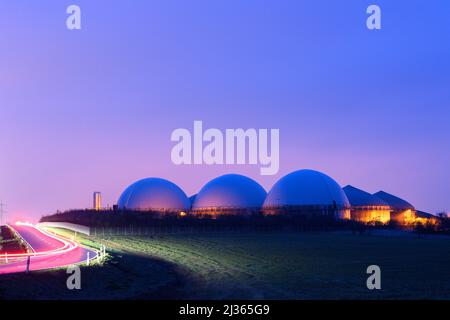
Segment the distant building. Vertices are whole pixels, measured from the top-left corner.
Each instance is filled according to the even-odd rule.
[[[265,200],[263,207],[263,213],[267,215],[285,214],[294,215],[319,216],[332,216],[339,219],[350,220],[350,204],[346,195],[337,182],[330,177],[320,172],[312,170],[298,170],[287,175],[278,180],[269,192]]]
[[[311,217],[333,217],[338,219],[353,220],[365,223],[377,222],[385,224],[393,221],[405,226],[421,223],[439,221],[436,216],[417,211],[409,202],[382,191],[375,194],[371,194],[351,186],[342,189],[334,179],[323,173],[312,170],[299,170],[290,173],[278,180],[268,193],[255,181],[245,176],[234,174],[225,174],[206,183],[199,192],[188,198],[184,191],[175,184],[167,180],[159,178],[147,178],[135,182],[123,191],[117,203],[113,207],[114,211],[127,209],[131,210],[168,213],[176,213],[183,217],[189,214],[194,216],[208,215],[212,216],[261,214],[266,215],[283,215]],[[101,192],[94,192],[94,209],[101,210]]]
[[[416,218],[429,219],[433,219],[437,220],[439,218],[435,216],[434,215],[423,211],[417,210],[416,213]]]
[[[259,213],[266,197],[266,192],[263,187],[253,180],[245,176],[237,174],[226,174],[209,181],[196,195],[192,197],[192,213],[199,215],[208,215],[212,216],[225,215],[247,215]]]
[[[101,201],[102,201],[101,192],[94,192],[93,195],[93,209],[96,210],[101,210],[102,206]]]
[[[188,198],[182,189],[175,184],[167,180],[159,178],[145,178],[130,185],[121,195],[118,201],[117,205],[119,209],[126,209],[140,211],[172,212],[177,213],[189,211],[191,205]]]
[[[364,223],[371,223],[375,222],[384,224],[390,222],[391,209],[389,205],[384,201],[376,196],[354,187],[350,185],[343,188],[343,189],[346,194],[351,206],[351,218],[352,220]]]
[[[375,193],[374,196],[378,197],[388,204],[391,208],[391,220],[395,221],[400,224],[405,225],[414,223],[416,220],[416,211],[415,207],[408,202],[398,197],[380,190],[379,192]]]

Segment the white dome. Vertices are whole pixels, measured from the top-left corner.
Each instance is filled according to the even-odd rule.
[[[330,177],[320,172],[312,170],[298,170],[285,176],[278,181],[276,183],[269,192],[264,203],[264,207],[299,206],[335,206],[338,208],[347,208],[350,206],[346,195],[337,182]]]
[[[173,183],[167,180],[159,178],[147,178],[138,181],[129,186],[121,195],[118,201],[118,207],[122,209],[141,210],[158,210],[177,211],[188,210],[190,207],[190,202],[183,190]]]
[[[193,210],[199,209],[212,208],[260,208],[262,205],[266,196],[266,192],[261,185],[249,178],[241,175],[233,174],[228,174],[216,178],[207,183],[196,196],[193,205]]]

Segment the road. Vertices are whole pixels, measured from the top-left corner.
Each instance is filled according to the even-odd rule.
[[[15,255],[8,255],[9,259],[15,258],[13,262],[0,265],[0,274],[10,273],[25,272],[27,268],[27,261],[29,255],[30,257],[29,271],[50,269],[54,268],[67,266],[85,261],[89,252],[90,259],[95,258],[97,254],[95,251],[84,248],[80,246],[74,241],[51,234],[34,226],[28,225],[15,225],[10,227],[15,229],[25,241],[29,244],[33,251],[32,253]],[[0,259],[5,263],[5,258],[1,255]]]

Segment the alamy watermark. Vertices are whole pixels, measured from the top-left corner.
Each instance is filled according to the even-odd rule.
[[[370,14],[366,21],[366,25],[369,30],[380,30],[381,28],[381,8],[377,5],[371,5],[366,9],[367,14]]]
[[[171,159],[174,164],[179,165],[199,165],[203,164],[210,165],[224,165],[241,164],[260,165],[260,175],[273,175],[277,173],[279,169],[279,141],[280,133],[279,129],[226,129],[224,134],[221,130],[214,128],[203,130],[203,121],[194,121],[193,133],[187,129],[183,128],[179,128],[174,130],[171,135],[171,141],[177,142],[173,147],[171,153]]]
[[[75,290],[73,289],[80,290],[81,288],[81,272],[80,267],[76,265],[71,265],[73,266],[68,267],[66,271],[67,274],[71,275],[67,278],[66,285],[69,290]]]
[[[66,25],[67,29],[72,30],[81,30],[81,8],[77,5],[71,5],[67,7],[66,12],[69,15],[66,20]]]
[[[367,288],[370,290],[375,290],[373,289],[380,290],[381,288],[381,268],[377,265],[371,265],[367,267],[366,273],[370,275],[367,279],[366,284]]]
[[[372,4],[367,7],[366,12],[369,16],[366,21],[366,25],[369,30],[381,30],[381,9],[379,5]],[[69,16],[66,20],[66,25],[67,29],[72,30],[81,30],[81,8],[77,5],[73,4],[67,7],[66,12]]]

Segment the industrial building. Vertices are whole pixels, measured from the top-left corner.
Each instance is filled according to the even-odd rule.
[[[178,213],[188,211],[190,208],[190,202],[184,191],[175,184],[167,180],[159,178],[147,178],[138,181],[129,186],[121,195],[118,201],[118,207],[122,209],[150,211],[167,212],[174,212]]]
[[[102,206],[102,199],[101,192],[96,191],[96,192],[93,193],[93,209],[97,211],[101,210]]]
[[[259,213],[262,205],[266,197],[266,192],[263,187],[253,180],[245,176],[236,174],[228,174],[216,178],[207,183],[195,196],[191,197],[193,201],[192,208],[192,213],[197,214],[205,214],[214,216],[228,214],[242,214],[246,215],[254,213]]]
[[[391,194],[387,193],[383,191],[380,191],[374,194],[374,196],[378,197],[388,204],[391,208],[391,220],[403,225],[408,224],[414,223],[416,219],[416,210],[413,205],[406,201],[402,199]]]
[[[350,215],[352,220],[364,223],[380,223],[385,224],[389,222],[391,214],[391,209],[389,205],[384,201],[376,196],[355,187],[349,185],[343,188],[343,189],[350,203],[351,207]]]
[[[119,209],[166,212],[174,212],[183,216],[189,213],[199,216],[204,215],[216,216],[223,215],[250,215],[256,213],[261,213],[265,215],[276,215],[280,214],[314,216],[327,216],[342,219],[348,219],[365,223],[387,223],[394,221],[402,225],[412,225],[418,222],[422,223],[437,220],[433,215],[419,215],[414,207],[409,202],[383,191],[371,194],[355,187],[349,185],[342,189],[338,183],[326,174],[312,170],[298,170],[286,175],[277,181],[267,194],[264,189],[259,183],[245,176],[236,174],[228,174],[215,178],[204,185],[199,192],[188,198],[182,189],[175,184],[167,180],[159,178],[149,178],[140,180],[132,184],[123,192],[118,201],[117,205]],[[101,208],[101,197],[100,193],[94,193],[94,208]]]
[[[300,170],[291,173],[281,178],[272,188],[269,192],[265,200],[263,207],[263,212],[268,215],[281,214],[315,215],[330,216],[342,219],[350,219],[350,204],[345,194],[337,182],[330,177],[320,172],[312,170]]]

